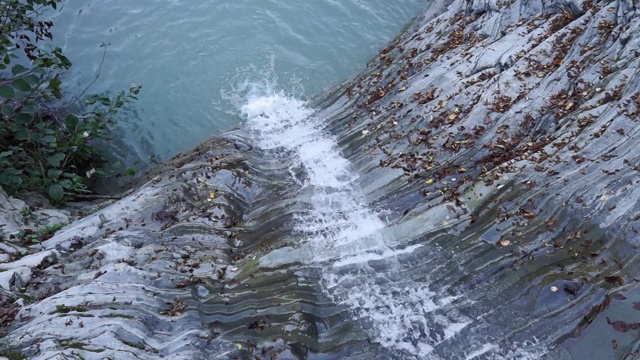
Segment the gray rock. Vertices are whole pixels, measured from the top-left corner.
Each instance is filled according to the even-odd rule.
[[[8,241],[0,241],[0,251],[4,252],[4,253],[16,255],[22,254],[26,254],[27,253],[27,249],[23,247],[14,244]]]
[[[4,190],[0,186],[0,241],[3,237],[7,238],[20,232],[23,228],[23,217],[20,213],[27,208],[27,205],[21,200],[9,197]]]
[[[32,271],[30,267],[24,266],[22,267],[12,268],[12,269],[0,271],[0,288],[13,291],[19,292],[22,288],[28,284],[30,279],[32,275]]]
[[[70,216],[69,211],[64,210],[52,209],[40,209],[32,212],[28,218],[27,226],[32,229],[36,230],[51,226],[63,224],[68,224],[70,221]]]
[[[18,260],[12,262],[0,264],[0,271],[3,270],[13,269],[23,267],[35,268],[36,267],[47,267],[57,262],[58,252],[54,250],[48,250],[22,257]]]
[[[294,155],[258,149],[241,130],[211,139],[159,166],[123,199],[69,225],[39,246],[59,254],[59,262],[37,272],[27,289],[39,300],[24,306],[6,341],[34,359],[62,357],[79,350],[84,358],[249,358],[257,356],[352,358],[513,358],[614,359],[638,347],[632,332],[621,332],[620,319],[635,323],[633,303],[640,301],[637,223],[640,206],[638,138],[640,106],[640,12],[633,1],[454,1],[432,6],[370,63],[365,73],[313,101],[326,132],[334,133],[365,200],[383,215],[386,226],[377,231],[388,247],[380,251],[362,252],[369,244],[345,244],[336,250],[329,242],[333,230],[350,224],[326,224],[309,204],[313,189],[303,185],[304,171],[290,165]],[[18,266],[2,277],[2,286],[22,286],[31,268]],[[311,235],[291,225],[303,217],[319,227]],[[313,249],[305,245],[306,234],[326,241]],[[313,259],[333,251],[338,259]],[[73,348],[59,339],[82,344]],[[621,348],[611,347],[613,335]],[[342,250],[355,252],[341,259]]]

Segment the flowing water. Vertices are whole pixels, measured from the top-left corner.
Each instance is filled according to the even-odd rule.
[[[481,42],[474,48],[452,47],[451,56],[417,55],[413,49],[440,50],[452,40],[440,38],[470,5],[465,0],[451,4],[436,29],[428,23],[434,4],[408,35],[398,39],[376,61],[360,77],[309,101],[316,93],[356,71],[387,39],[376,32],[379,25],[412,16],[408,4],[321,0],[312,5],[289,5],[273,1],[200,4],[190,8],[178,0],[158,9],[129,4],[125,10],[109,1],[69,5],[58,16],[67,34],[86,35],[82,47],[65,38],[66,52],[84,54],[72,81],[79,89],[93,78],[102,49],[88,46],[99,33],[111,42],[97,87],[112,90],[128,75],[148,90],[122,125],[122,150],[131,145],[139,155],[158,153],[164,158],[235,123],[244,122],[244,128],[216,137],[160,166],[144,189],[90,216],[42,244],[50,248],[76,245],[77,233],[103,241],[102,250],[117,246],[140,261],[128,271],[122,263],[88,281],[85,264],[60,268],[65,282],[76,281],[71,288],[34,304],[35,328],[28,322],[15,337],[34,345],[49,336],[68,333],[66,319],[49,311],[61,301],[99,305],[101,292],[111,305],[112,292],[129,285],[132,301],[117,304],[125,310],[141,312],[142,318],[122,316],[105,326],[104,317],[86,318],[86,333],[119,351],[123,343],[166,355],[264,358],[269,351],[281,358],[340,359],[454,359],[458,360],[635,358],[638,346],[635,305],[640,299],[636,285],[637,250],[637,230],[626,223],[637,219],[637,166],[615,178],[605,157],[594,170],[576,169],[571,148],[537,164],[550,171],[531,171],[531,159],[493,155],[495,136],[514,126],[531,132],[531,121],[515,124],[522,109],[548,109],[543,90],[556,86],[568,68],[522,81],[524,85],[542,79],[514,108],[490,116],[486,102],[471,98],[474,92],[446,93],[453,78],[465,87],[487,63],[496,64],[506,57],[484,51],[501,47]],[[595,158],[618,149],[624,164],[637,163],[633,143],[617,137],[631,132],[614,104],[594,119],[598,133],[580,130],[570,144],[582,144]],[[478,92],[501,94],[531,63],[516,61]],[[565,132],[579,125],[569,122],[548,133],[537,134],[526,147],[565,145]],[[424,117],[418,94],[431,86],[438,91],[435,112],[449,101],[448,116]],[[498,26],[503,13],[488,11],[476,3],[479,25],[519,32],[507,22]],[[391,96],[374,94],[371,89],[392,89],[403,70],[416,72]],[[509,21],[521,23],[519,11],[534,6],[515,1]],[[159,305],[189,305],[170,319]],[[174,214],[171,225],[157,219],[160,207]],[[586,39],[598,37],[601,18],[596,16]],[[540,117],[535,127],[549,127],[556,117]],[[66,256],[89,259],[87,246]],[[359,44],[337,43],[355,34],[362,36]],[[428,171],[411,176],[419,158]],[[498,31],[495,35],[511,50],[513,41]],[[208,25],[234,30],[223,38]],[[452,141],[472,127],[468,138],[479,142]],[[617,129],[614,141],[602,134],[610,125]],[[457,104],[475,103],[465,116]],[[385,166],[383,156],[395,156],[398,163]],[[103,218],[113,219],[109,229],[87,224],[103,224]],[[589,78],[596,84],[601,71],[593,68]],[[525,153],[529,156],[548,155],[544,149]],[[108,237],[120,220],[122,233]],[[452,153],[452,144],[471,144]],[[354,51],[368,47],[371,39],[371,53]],[[192,277],[186,266],[193,258]],[[538,49],[547,58],[547,48]]]
[[[153,154],[163,160],[237,124],[240,120],[229,97],[234,97],[244,81],[277,77],[278,86],[304,100],[360,72],[366,63],[388,42],[395,37],[412,17],[425,6],[425,0],[367,0],[276,1],[272,0],[205,1],[167,0],[156,2],[135,2],[118,0],[96,1],[67,1],[59,12],[51,15],[55,23],[53,38],[75,65],[68,81],[76,94],[93,81],[99,68],[101,74],[87,92],[115,91],[127,88],[133,82],[143,86],[139,101],[122,116],[115,149],[124,158],[136,158],[127,152],[135,152],[142,160]],[[108,44],[102,65],[103,50],[102,43]]]
[[[359,339],[357,333],[364,332],[367,339],[381,345],[388,353],[375,355],[379,358],[419,359],[503,359],[507,358],[536,359],[543,354],[538,350],[531,350],[533,344],[526,345],[527,350],[491,343],[483,336],[485,321],[471,318],[464,314],[464,309],[475,304],[462,294],[440,284],[432,287],[431,278],[437,270],[436,252],[442,251],[427,240],[408,241],[419,232],[415,229],[402,229],[385,218],[386,209],[373,209],[360,185],[362,180],[350,162],[343,155],[334,136],[327,129],[327,124],[304,102],[277,91],[271,86],[260,83],[249,86],[244,104],[240,108],[256,144],[264,154],[259,160],[260,166],[279,174],[278,181],[286,183],[287,192],[296,200],[288,210],[291,215],[282,232],[291,236],[292,245],[271,252],[260,259],[261,268],[319,268],[320,291],[342,311],[342,321],[355,326],[345,338]]]

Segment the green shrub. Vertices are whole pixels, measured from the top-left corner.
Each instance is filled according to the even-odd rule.
[[[133,84],[127,92],[122,91],[113,96],[91,95],[86,98],[78,111],[67,110],[77,101],[63,103],[61,74],[73,65],[59,47],[47,52],[39,44],[53,39],[50,30],[54,23],[37,19],[40,12],[48,8],[56,8],[58,0],[16,0],[0,2],[0,185],[12,194],[26,190],[43,192],[56,202],[66,201],[73,194],[87,192],[91,180],[104,174],[105,159],[95,147],[97,142],[109,140],[110,129],[115,123],[114,116],[119,108],[136,99],[141,86]]]

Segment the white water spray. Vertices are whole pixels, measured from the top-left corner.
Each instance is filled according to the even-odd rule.
[[[409,254],[421,246],[417,245],[391,249],[384,241],[389,234],[378,214],[369,208],[357,184],[358,175],[352,170],[349,162],[342,156],[335,139],[323,129],[323,122],[303,102],[258,85],[249,92],[248,99],[241,110],[258,146],[275,154],[287,154],[291,174],[302,168],[304,175],[298,181],[307,196],[300,196],[300,201],[308,202],[306,209],[295,216],[294,232],[298,237],[297,251],[289,251],[288,256],[298,256],[298,261],[322,265],[325,290],[338,304],[349,307],[354,317],[366,323],[371,337],[384,346],[396,350],[402,350],[414,355],[423,356],[431,352],[433,343],[443,341],[453,336],[469,323],[466,319],[456,321],[440,316],[428,315],[452,300],[437,300],[425,283],[419,283],[406,279],[400,283],[389,280],[384,271],[380,273],[369,266],[370,262],[383,262],[391,271],[399,269],[398,256]],[[439,323],[442,335],[436,340],[427,338],[432,321]]]

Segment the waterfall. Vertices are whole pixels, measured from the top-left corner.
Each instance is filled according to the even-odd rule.
[[[319,117],[301,101],[281,93],[273,92],[252,93],[242,110],[257,144],[261,149],[269,152],[272,159],[277,162],[287,161],[288,174],[300,188],[297,200],[305,203],[295,215],[291,231],[297,240],[293,252],[298,261],[318,266],[322,269],[322,286],[327,295],[337,304],[348,309],[348,314],[368,331],[370,338],[387,348],[413,355],[424,356],[432,352],[434,346],[453,337],[471,322],[468,318],[456,313],[453,308],[441,311],[457,298],[439,295],[429,290],[429,281],[415,281],[403,277],[403,258],[420,249],[422,245],[394,244],[394,229],[388,228],[382,218],[384,211],[371,209],[358,186],[358,176],[338,148],[335,138],[324,129],[323,119]],[[266,261],[279,262],[273,258],[283,254],[275,252],[265,257]]]

